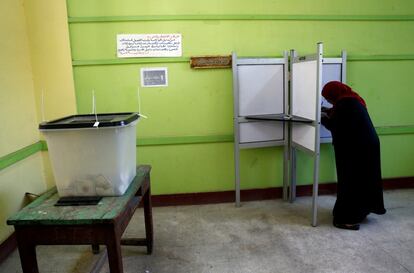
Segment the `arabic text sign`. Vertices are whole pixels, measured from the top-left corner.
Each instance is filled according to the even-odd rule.
[[[182,51],[181,34],[117,34],[117,58],[136,57],[182,57]]]

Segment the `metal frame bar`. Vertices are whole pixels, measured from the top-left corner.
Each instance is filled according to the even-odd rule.
[[[341,54],[342,60],[342,72],[341,70],[342,77],[341,79],[342,83],[346,83],[347,77],[346,68],[347,70],[347,54],[346,50],[342,50]]]
[[[291,138],[293,127],[291,123],[289,123],[289,135],[288,146],[290,158],[290,164],[289,175],[290,179],[289,188],[289,202],[293,203],[296,197],[296,151]],[[290,52],[290,62],[289,67],[290,73],[289,71],[290,79],[289,100],[291,103],[292,99],[293,86],[292,75],[294,59],[298,56],[296,51],[292,49]],[[291,105],[289,105],[289,115],[293,114]]]
[[[238,119],[239,107],[238,83],[237,56],[234,51],[232,54],[232,62],[233,82],[233,86],[234,108],[233,122],[234,132],[234,154],[235,176],[235,197],[236,207],[240,207],[240,149],[239,144],[240,140],[239,131]]]
[[[282,58],[243,58],[237,59],[237,65],[264,65],[268,64],[270,65],[281,64],[281,65],[285,64],[285,56]]]
[[[241,149],[260,148],[269,147],[282,146],[284,145],[284,141],[261,141],[259,142],[240,143],[239,142],[239,146]]]
[[[290,151],[289,146],[290,137],[289,126],[290,122],[284,122],[283,129],[284,127],[284,146],[283,151],[284,155],[283,166],[283,200],[287,200],[288,196],[289,171],[289,155]],[[289,96],[288,92],[289,80],[289,73],[288,69],[289,58],[288,51],[284,51],[284,91],[285,89],[284,96],[284,113],[289,113]]]
[[[332,58],[326,57],[328,58],[323,58],[323,64],[341,64],[343,63],[343,59],[342,57],[340,58]]]
[[[312,209],[312,226],[317,226],[317,208],[318,210],[317,204],[318,194],[319,172],[320,150],[320,137],[321,111],[320,104],[321,98],[322,76],[323,44],[321,43],[317,43],[318,60],[317,79],[316,88],[317,92],[316,103],[316,120],[317,122],[315,136],[315,142],[314,165],[313,186]]]

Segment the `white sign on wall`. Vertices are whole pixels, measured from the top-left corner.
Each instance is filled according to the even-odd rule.
[[[140,57],[182,57],[182,49],[181,34],[117,34],[117,58]]]

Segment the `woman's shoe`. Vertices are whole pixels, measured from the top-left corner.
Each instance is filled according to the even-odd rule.
[[[359,230],[360,226],[359,224],[342,224],[334,222],[333,225],[338,228],[342,229],[353,230]]]

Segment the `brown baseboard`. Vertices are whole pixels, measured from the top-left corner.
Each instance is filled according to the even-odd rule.
[[[191,205],[196,205],[235,202],[235,192],[233,191],[210,192],[177,194],[161,195],[153,195],[152,200],[153,206],[168,206]],[[272,187],[274,188],[241,190],[241,201],[253,201],[273,199],[282,198],[282,187]],[[400,189],[409,188],[414,188],[414,177],[404,177],[402,178],[391,178],[383,179],[383,184],[384,190]],[[337,187],[336,183],[319,184],[319,195],[336,194]],[[312,196],[312,185],[298,185],[296,189],[296,194],[298,197],[303,196]]]
[[[17,243],[15,235],[15,233],[12,233],[5,241],[0,244],[0,265],[17,247]]]
[[[212,204],[221,203],[235,202],[235,190],[230,191],[212,192],[192,193],[163,195],[152,195],[152,202],[153,206],[169,206],[192,205]],[[253,201],[275,199],[282,198],[283,191],[281,187],[272,187],[274,188],[255,189],[241,190],[240,194],[242,202],[249,201]],[[336,193],[336,184],[332,183],[333,184],[321,184],[319,187],[319,193],[320,195]],[[308,196],[312,194],[312,185],[301,185],[296,187],[296,196]]]
[[[404,189],[410,188],[414,188],[414,177],[399,177],[397,178],[391,178],[383,179],[383,186],[384,190]]]

